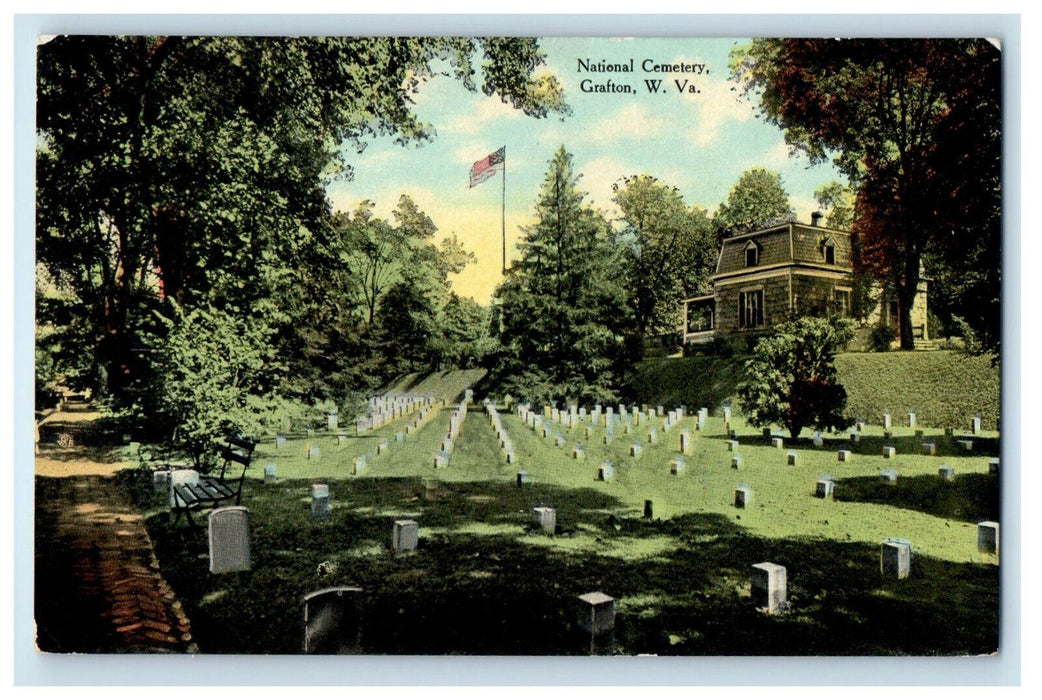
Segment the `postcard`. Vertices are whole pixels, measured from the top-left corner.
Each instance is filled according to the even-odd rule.
[[[1001,434],[1003,42],[985,37],[904,39],[711,37],[86,35],[40,35],[36,46],[34,646],[42,654],[549,656],[811,657],[990,656],[1000,653],[1001,500],[1009,497]]]

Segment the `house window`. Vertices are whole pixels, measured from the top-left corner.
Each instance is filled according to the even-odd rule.
[[[757,245],[751,241],[745,246],[745,263],[746,267],[752,267],[758,265],[758,256],[759,250]]]
[[[835,250],[835,241],[829,236],[822,244],[821,250],[823,259],[826,264],[832,265],[836,265]]]
[[[850,315],[850,291],[836,289],[834,292],[834,307],[836,312],[839,316],[846,317]]]
[[[739,327],[744,328],[754,328],[763,325],[763,290],[755,290],[757,291],[739,292]]]

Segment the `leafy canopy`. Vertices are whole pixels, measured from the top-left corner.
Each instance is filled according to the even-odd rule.
[[[834,361],[836,352],[853,337],[853,328],[848,321],[805,317],[777,326],[773,334],[759,340],[745,367],[745,376],[738,389],[740,401],[749,423],[757,427],[784,426],[795,440],[804,427],[813,427],[821,430],[846,427],[850,422],[844,415],[847,391],[838,382]]]

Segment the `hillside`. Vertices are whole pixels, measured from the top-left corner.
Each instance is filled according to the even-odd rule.
[[[929,352],[847,353],[838,355],[836,363],[840,381],[848,392],[848,414],[878,422],[884,410],[890,410],[896,421],[902,420],[909,410],[916,410],[919,423],[940,427],[952,426],[959,430],[967,428],[970,415],[979,412],[982,416],[982,428],[996,430],[1000,407],[1000,383],[999,368],[992,365],[989,357],[973,357],[954,351]],[[631,382],[632,399],[639,403],[716,408],[729,398],[734,399],[742,371],[743,359],[703,356],[647,360],[640,364]]]
[[[465,390],[480,381],[488,371],[484,369],[468,369],[466,370],[450,370],[428,374],[414,373],[404,375],[396,379],[382,389],[380,393],[402,393],[429,394],[438,399],[444,399],[450,401],[455,401],[461,398]]]

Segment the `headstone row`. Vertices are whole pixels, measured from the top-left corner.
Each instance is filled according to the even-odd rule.
[[[516,463],[516,454],[511,440],[507,432],[503,426],[501,418],[492,402],[486,399],[484,402],[484,406],[489,417],[489,420],[495,432],[501,451],[501,455],[506,463],[511,464]]]
[[[434,459],[434,464],[435,468],[442,468],[448,465],[455,442],[466,418],[470,401],[471,395],[467,394],[450,416],[449,425],[449,429],[441,444],[440,448],[436,453]]]

